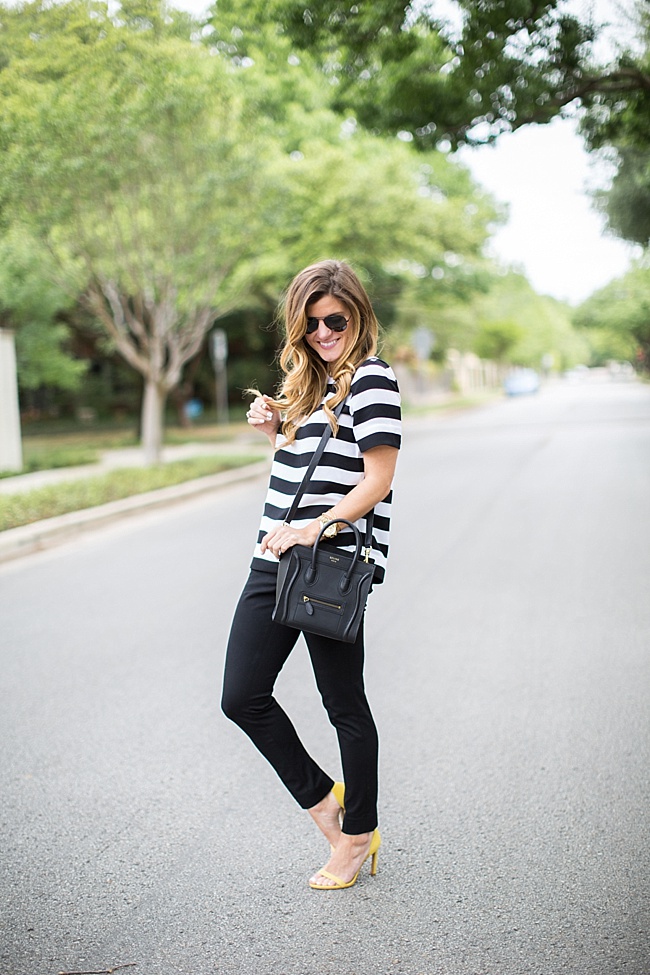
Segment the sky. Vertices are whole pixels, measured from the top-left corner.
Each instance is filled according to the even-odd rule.
[[[456,155],[470,170],[476,180],[509,208],[509,221],[492,236],[487,251],[501,263],[522,269],[535,290],[576,305],[614,278],[625,273],[633,256],[641,252],[639,248],[606,234],[604,218],[593,209],[588,187],[607,186],[607,173],[585,150],[581,138],[577,135],[574,121],[557,119],[548,125],[526,126],[514,133],[500,136],[496,146],[460,150]]]

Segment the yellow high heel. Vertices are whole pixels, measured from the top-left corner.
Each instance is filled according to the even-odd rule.
[[[331,790],[338,802],[343,814],[345,811],[345,804],[344,800],[345,792],[345,784],[342,782],[335,782]]]
[[[350,881],[346,882],[325,869],[318,870],[318,874],[330,880],[334,881],[334,885],[323,885],[310,881],[309,884],[312,889],[321,890],[329,890],[346,889],[351,887],[357,882],[361,867]],[[371,876],[376,876],[377,868],[378,851],[381,845],[381,837],[378,829],[374,829],[369,850],[361,866],[368,858],[372,858],[371,863]]]
[[[345,809],[344,799],[345,791],[345,786],[343,782],[335,782],[331,790],[335,797],[340,807],[341,811],[339,814],[339,824],[342,828]],[[331,843],[330,848],[333,854],[335,848]]]

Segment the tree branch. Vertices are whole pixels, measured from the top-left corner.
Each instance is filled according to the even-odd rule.
[[[539,110],[517,119],[515,127],[545,119],[548,114],[548,109],[561,109],[575,100],[598,94],[615,94],[630,93],[642,89],[650,91],[650,76],[641,70],[631,68],[618,70],[607,74],[591,77],[587,77],[565,92],[557,94],[548,100]]]
[[[120,352],[134,368],[144,376],[149,376],[149,366],[148,359],[138,351],[134,345],[124,321],[122,306],[118,299],[116,304],[110,302],[108,295],[97,285],[91,284],[83,298],[85,304],[100,320],[117,346]],[[113,314],[109,313],[106,307],[106,300],[108,300]]]

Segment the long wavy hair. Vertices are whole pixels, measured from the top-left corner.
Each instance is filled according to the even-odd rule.
[[[334,380],[336,391],[323,407],[335,436],[338,426],[332,410],[347,397],[355,371],[364,360],[376,354],[379,326],[368,295],[353,269],[347,263],[334,260],[325,260],[312,265],[297,274],[289,286],[280,307],[279,319],[284,324],[285,340],[278,359],[285,376],[273,405],[284,414],[282,432],[288,444],[294,440],[300,423],[318,409],[326,392],[328,374]],[[345,305],[350,314],[348,329],[352,336],[345,352],[334,362],[326,363],[306,341],[307,308],[324,296],[333,296]]]

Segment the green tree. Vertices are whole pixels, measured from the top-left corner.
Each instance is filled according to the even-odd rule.
[[[597,194],[598,207],[606,214],[609,229],[619,237],[646,247],[650,244],[650,150],[637,149],[629,146],[620,145],[616,147],[617,157],[616,164],[617,168],[610,188]]]
[[[69,328],[60,316],[72,303],[64,288],[57,284],[50,254],[44,247],[25,233],[15,229],[0,240],[0,326],[16,330],[16,350],[19,386],[23,389],[36,389],[43,385],[70,390],[78,388],[86,367],[84,363],[75,360],[64,350],[69,337]]]
[[[474,341],[474,350],[479,357],[501,363],[508,361],[513,350],[523,338],[524,334],[523,326],[510,320],[483,322],[481,325]]]
[[[587,334],[573,327],[571,308],[555,299],[537,294],[524,276],[512,271],[506,274],[498,274],[493,277],[489,290],[473,307],[476,325],[472,342],[474,347],[482,332],[496,325],[501,329],[505,321],[519,330],[519,335],[508,351],[508,359],[515,364],[540,368],[544,357],[551,354],[556,368],[565,369],[590,359],[590,348]]]
[[[467,170],[438,151],[418,152],[407,142],[368,133],[351,118],[332,111],[329,86],[323,84],[322,72],[308,50],[298,52],[289,35],[267,20],[256,21],[255,5],[220,2],[205,34],[206,43],[237,67],[245,60],[247,67],[240,77],[247,101],[255,106],[261,128],[279,147],[274,169],[275,214],[266,252],[255,260],[250,276],[249,300],[270,317],[282,289],[298,267],[311,260],[337,255],[350,259],[365,276],[383,323],[393,332],[410,332],[421,322],[439,321],[441,308],[462,307],[484,283],[487,264],[482,253],[491,229],[503,216],[493,200],[473,182]]]
[[[646,371],[650,371],[650,268],[646,259],[631,271],[599,290],[578,308],[574,317],[576,325],[595,332],[599,343],[610,337],[614,337],[616,358],[629,358]]]
[[[141,435],[148,461],[156,461],[161,447],[163,406],[169,391],[179,383],[184,365],[196,353],[215,318],[234,306],[233,276],[239,262],[251,253],[260,237],[261,151],[226,64],[186,37],[187,18],[177,21],[157,2],[125,3],[118,16],[110,17],[104,5],[74,1],[54,7],[38,3],[22,7],[23,20],[0,73],[3,107],[0,119],[0,207],[5,220],[27,221],[61,263],[75,268],[83,300],[106,329],[120,354],[145,377]]]
[[[617,235],[627,240],[647,246],[650,241],[650,10],[646,4],[637,3],[636,14],[638,53],[622,55],[621,62],[631,67],[635,65],[643,70],[648,79],[647,84],[622,97],[617,97],[615,93],[602,94],[583,122],[583,129],[591,149],[604,149],[614,164],[615,172],[610,189],[597,194],[597,203],[606,215],[610,229]]]
[[[301,255],[309,261],[337,250],[370,267],[383,266],[414,280],[431,279],[431,271],[443,265],[450,272],[438,289],[451,289],[470,276],[466,263],[482,262],[481,251],[487,239],[491,222],[496,219],[496,209],[488,196],[479,192],[465,169],[449,163],[441,154],[418,155],[395,140],[388,142],[361,132],[336,144],[311,138],[296,158],[288,159],[285,184],[288,188],[283,215],[283,249],[294,267]]]
[[[417,152],[407,142],[368,133],[353,118],[335,114],[319,66],[272,23],[262,23],[248,35],[225,15],[248,16],[232,4],[219,4],[220,16],[200,30],[187,19],[147,1],[124,4],[118,16],[110,18],[105,7],[75,1],[58,5],[29,4],[0,39],[0,91],[5,97],[0,118],[0,204],[5,220],[27,220],[59,260],[75,270],[78,291],[125,360],[145,376],[142,432],[152,458],[160,445],[162,405],[217,316],[226,316],[233,350],[272,357],[277,337],[256,327],[271,320],[279,295],[297,268],[312,260],[337,255],[353,261],[367,279],[383,321],[410,330],[423,319],[433,322],[445,348],[452,336],[460,348],[467,321],[461,312],[490,274],[482,252],[492,225],[501,217],[492,200],[473,183],[467,171],[438,151]]]

